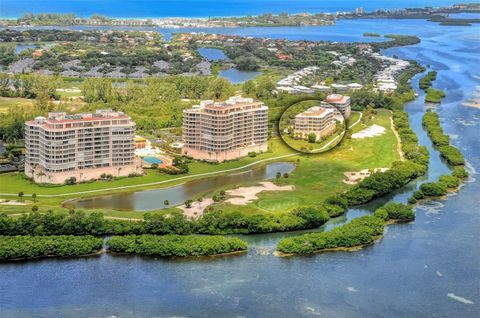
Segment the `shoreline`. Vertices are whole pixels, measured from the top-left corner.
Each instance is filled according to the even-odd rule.
[[[237,256],[241,254],[245,254],[248,252],[248,248],[243,250],[228,252],[208,255],[189,255],[185,256],[171,255],[168,256],[152,254],[133,253],[123,252],[116,252],[106,249],[105,252],[107,254],[122,256],[135,256],[152,258],[171,259],[187,259],[196,258],[194,259],[203,258],[213,258],[225,256]]]
[[[30,257],[13,258],[13,259],[0,260],[0,264],[4,263],[15,262],[31,261],[38,260],[46,258],[59,258],[63,259],[88,257],[99,256],[107,252],[106,251],[103,247],[99,251],[87,254],[77,255],[62,256],[56,255],[46,255]]]
[[[389,225],[400,224],[406,224],[413,223],[416,219],[403,221],[399,219],[392,219],[385,222],[384,225],[385,229],[384,230],[384,234],[380,235],[374,237],[374,239],[371,243],[367,244],[355,245],[356,246],[347,247],[339,246],[339,247],[323,249],[314,251],[311,253],[305,254],[289,253],[285,253],[275,250],[273,254],[278,257],[282,257],[305,256],[310,256],[316,254],[327,252],[356,252],[380,242],[385,236],[386,229]]]

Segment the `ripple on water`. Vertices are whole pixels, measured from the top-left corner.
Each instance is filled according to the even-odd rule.
[[[417,208],[425,212],[426,215],[429,216],[435,215],[440,213],[440,210],[445,206],[443,203],[436,200],[430,200],[432,201],[427,201],[418,205]]]

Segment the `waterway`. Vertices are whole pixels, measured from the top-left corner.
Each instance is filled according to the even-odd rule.
[[[363,40],[358,34],[365,32],[415,34],[423,40],[417,45],[386,50],[386,54],[416,60],[439,72],[434,87],[446,90],[447,96],[441,105],[426,105],[423,101],[423,93],[406,107],[413,128],[418,135],[421,143],[429,148],[431,155],[430,169],[427,175],[393,194],[348,212],[346,216],[329,222],[326,229],[370,212],[388,200],[404,202],[421,182],[435,179],[449,170],[433,148],[421,125],[421,118],[426,109],[435,109],[439,114],[445,131],[465,156],[472,176],[459,193],[450,195],[447,201],[433,201],[416,207],[417,218],[414,223],[389,226],[384,238],[378,243],[357,252],[322,253],[306,257],[279,258],[272,254],[279,239],[296,233],[283,233],[243,236],[251,244],[248,253],[242,256],[194,259],[162,259],[139,257],[114,257],[106,254],[97,257],[73,259],[53,259],[0,265],[0,317],[150,317],[154,316],[213,317],[478,317],[480,312],[480,249],[479,245],[480,221],[480,184],[477,173],[480,169],[480,109],[461,105],[473,96],[480,85],[480,27],[443,27],[424,21],[343,21],[334,27],[276,29],[270,35],[260,31],[260,36],[299,37],[315,40],[344,39]],[[418,88],[418,75],[412,84]]]
[[[127,193],[116,194],[105,196],[69,201],[64,204],[68,207],[96,209],[94,208],[103,208],[128,211],[145,211],[165,208],[164,201],[169,199],[169,205],[174,206],[182,203],[188,199],[194,199],[220,188],[231,188],[244,183],[253,183],[270,179],[274,179],[277,172],[284,173],[291,173],[294,169],[296,165],[289,163],[273,163],[243,172],[239,172],[232,174],[213,177],[207,177],[202,179],[191,181],[175,186],[166,188]]]
[[[200,17],[223,16],[240,16],[287,12],[291,13],[310,12],[324,12],[353,11],[358,7],[362,7],[369,12],[381,8],[396,8],[434,6],[445,6],[466,1],[460,0],[339,0],[334,1],[320,0],[101,0],[84,0],[80,1],[62,0],[1,0],[0,5],[0,18],[17,18],[28,12],[37,13],[45,13],[54,11],[56,13],[73,13],[79,17],[88,17],[94,14],[99,14],[119,18],[147,18],[170,17]]]

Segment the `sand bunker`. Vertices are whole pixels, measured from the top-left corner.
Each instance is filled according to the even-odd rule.
[[[386,129],[383,127],[375,124],[357,133],[352,134],[352,138],[357,139],[361,139],[370,137],[374,137],[379,136],[385,133]]]
[[[22,202],[11,200],[0,200],[0,204],[3,205],[25,205],[28,203]]]
[[[390,169],[386,168],[376,168],[374,169],[364,169],[360,171],[356,172],[345,172],[344,174],[346,178],[343,181],[344,183],[349,184],[356,184],[358,183],[367,177],[371,175],[372,172],[384,172]]]
[[[201,202],[195,201],[193,202],[190,208],[188,208],[184,205],[179,206],[178,208],[179,208],[183,211],[184,215],[190,218],[194,219],[199,217],[204,214],[203,213],[205,209],[209,206],[214,203],[213,199],[209,198],[205,198],[207,199],[203,199]]]
[[[263,191],[291,191],[295,188],[291,185],[283,186],[278,186],[271,182],[260,182],[260,186],[242,187],[226,191],[227,194],[233,197],[226,200],[225,202],[236,205],[245,205],[253,201],[258,199],[257,194]]]

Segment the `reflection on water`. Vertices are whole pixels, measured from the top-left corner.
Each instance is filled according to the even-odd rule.
[[[211,177],[187,182],[176,186],[160,189],[110,195],[85,199],[68,201],[65,205],[69,207],[80,208],[103,208],[130,211],[144,211],[164,208],[164,200],[168,200],[171,206],[177,205],[182,203],[188,199],[194,199],[219,188],[232,187],[247,182],[256,182],[275,178],[276,172],[285,173],[289,173],[294,170],[295,165],[290,163],[274,163],[244,172],[221,176]]]

